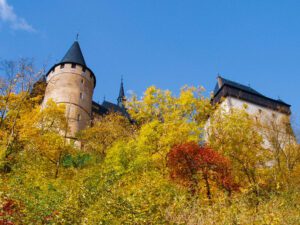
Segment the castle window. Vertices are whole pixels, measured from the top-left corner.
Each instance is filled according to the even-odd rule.
[[[81,91],[80,95],[80,99],[83,99],[83,93]]]
[[[85,83],[84,82],[83,78],[82,80],[81,78],[81,84]]]
[[[82,72],[86,72],[86,68],[84,66],[82,69]]]
[[[60,67],[60,69],[63,69],[65,65],[63,64],[61,64]]]
[[[81,119],[81,115],[79,113],[77,116],[77,121],[80,121]]]
[[[76,64],[74,63],[72,63],[71,66],[71,68],[76,68]]]
[[[92,78],[92,74],[90,74],[90,78]]]

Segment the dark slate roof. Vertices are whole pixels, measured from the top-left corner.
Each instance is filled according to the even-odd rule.
[[[46,74],[46,78],[48,75],[56,66],[67,63],[74,63],[79,65],[86,69],[88,69],[91,73],[94,78],[94,88],[96,85],[96,77],[91,69],[86,65],[81,49],[78,41],[75,41],[69,49],[65,55],[60,62],[52,66]]]
[[[122,112],[124,109],[119,106],[118,105],[111,102],[106,101],[104,100],[102,104],[102,106],[103,106],[108,109],[115,112]]]
[[[102,104],[102,106],[106,108],[109,111],[114,112],[118,112],[124,116],[128,118],[129,118],[129,115],[125,107],[124,106],[120,107],[120,106],[111,102],[106,101],[104,100]]]
[[[119,107],[124,108],[125,95],[123,82],[123,78],[122,77],[121,81],[119,93],[119,95],[117,99],[117,103]]]
[[[99,115],[104,115],[108,113],[108,109],[103,106],[100,104],[94,101],[92,101],[92,113]]]
[[[65,55],[62,59],[60,63],[75,63],[83,66],[86,67],[86,64],[80,47],[78,41],[75,41]]]
[[[249,102],[255,104],[274,110],[279,111],[286,114],[291,114],[290,107],[290,105],[286,103],[281,100],[276,100],[265,96],[258,92],[252,88],[232,81],[223,78],[219,76],[217,84],[214,91],[214,96],[211,103],[215,104],[221,101],[222,97],[226,97],[229,96]]]
[[[217,78],[221,80],[221,86],[220,88],[217,82],[214,92],[215,96],[219,90],[224,86],[222,85],[226,85],[231,86],[250,93],[263,96],[263,95],[252,88],[248,86],[241,84],[238,83],[221,77],[220,75],[219,77]]]
[[[123,100],[125,97],[124,87],[123,82],[123,78],[121,81],[120,88],[119,92],[118,101],[121,100]]]

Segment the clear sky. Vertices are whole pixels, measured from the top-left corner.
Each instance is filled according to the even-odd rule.
[[[112,0],[53,0],[49,1],[33,0],[0,0],[0,59],[16,59],[20,57],[33,57],[39,67],[46,62],[48,68],[61,59],[75,39],[76,33],[80,32],[79,41],[87,64],[97,76],[97,84],[94,95],[95,101],[102,101],[105,94],[107,100],[116,101],[118,93],[121,75],[123,75],[127,92],[132,90],[140,96],[148,86],[152,85],[178,93],[179,88],[186,84],[191,85],[202,85],[210,92],[214,87],[218,72],[224,77],[248,85],[269,97],[279,98],[292,105],[293,116],[297,119],[296,125],[300,126],[300,7],[300,1],[278,0],[216,0]]]

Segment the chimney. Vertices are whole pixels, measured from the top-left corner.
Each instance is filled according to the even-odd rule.
[[[222,82],[222,78],[219,74],[217,78],[218,86],[220,88],[221,88],[223,83]]]

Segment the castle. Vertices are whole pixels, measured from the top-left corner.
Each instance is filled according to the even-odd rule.
[[[46,89],[44,99],[42,104],[44,108],[46,103],[51,98],[58,104],[66,104],[66,115],[70,130],[67,138],[74,138],[76,133],[91,124],[94,116],[99,115],[103,115],[111,111],[118,112],[128,117],[124,104],[125,96],[122,80],[119,95],[117,101],[117,105],[111,102],[105,101],[101,104],[96,103],[93,99],[93,92],[96,85],[96,77],[92,70],[87,65],[85,61],[78,41],[75,41],[60,62],[52,66],[46,74]],[[212,104],[219,103],[226,110],[233,108],[242,108],[245,103],[248,105],[247,110],[249,114],[255,114],[259,113],[263,116],[268,116],[279,119],[284,116],[288,116],[291,114],[290,105],[281,100],[277,100],[267,97],[250,87],[225,79],[219,76],[217,82],[213,95]]]
[[[123,83],[121,80],[121,85],[119,95],[117,100],[117,104],[107,101],[105,101],[101,104],[96,103],[93,99],[93,94],[96,83],[96,77],[92,70],[87,66],[85,61],[78,41],[75,41],[60,62],[52,66],[46,74],[46,87],[45,94],[42,105],[44,107],[49,99],[51,99],[58,104],[66,104],[66,115],[70,131],[67,136],[72,139],[74,138],[76,133],[91,124],[94,116],[103,115],[111,111],[120,113],[123,115],[128,117],[124,104],[125,98]]]

